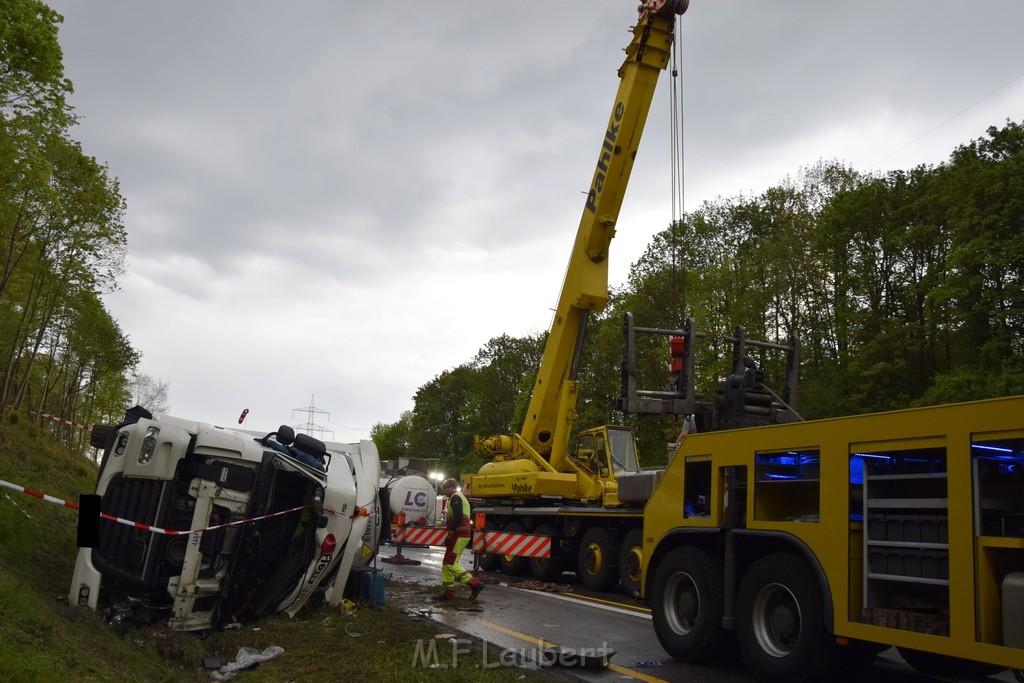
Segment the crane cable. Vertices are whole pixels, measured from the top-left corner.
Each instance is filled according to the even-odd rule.
[[[683,290],[681,298],[679,290],[680,250],[680,225],[685,210],[683,138],[683,91],[681,71],[681,50],[681,17],[673,34],[670,52],[670,123],[670,171],[671,193],[671,220],[669,228],[672,253],[671,283],[672,305],[676,319],[684,315],[686,307],[685,296],[685,281],[682,286]]]
[[[683,140],[683,91],[680,66],[681,36],[681,30],[673,31],[673,37],[670,52],[670,141],[671,207],[671,221],[674,223],[681,218],[684,210],[684,187]]]

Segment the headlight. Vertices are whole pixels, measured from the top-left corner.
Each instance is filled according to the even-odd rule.
[[[142,445],[138,460],[139,464],[145,464],[149,463],[153,456],[155,450],[157,438],[159,434],[159,428],[150,426],[147,430]]]

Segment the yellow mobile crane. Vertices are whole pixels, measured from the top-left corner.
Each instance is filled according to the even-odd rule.
[[[551,580],[567,570],[575,571],[586,588],[610,591],[620,585],[628,595],[639,592],[642,563],[643,502],[662,471],[640,471],[633,434],[627,427],[607,425],[580,430],[574,450],[569,450],[578,391],[577,372],[588,316],[604,308],[608,295],[608,251],[632,166],[660,72],[667,66],[676,16],[686,12],[689,0],[649,0],[644,2],[619,74],[620,84],[601,148],[521,434],[476,437],[476,450],[490,461],[475,474],[462,478],[466,493],[484,501],[473,509],[485,514],[487,531],[498,531],[513,540],[525,534],[552,538],[550,555],[540,557],[520,555],[515,548],[497,556],[479,552],[480,566],[516,575],[530,571],[536,579]],[[786,403],[795,401],[796,341],[787,346],[747,340],[741,327],[725,341],[733,342],[734,374],[726,382],[713,403],[700,402],[693,386],[693,348],[701,334],[688,322],[687,327],[674,333],[683,344],[685,360],[668,399],[658,397],[664,392],[640,392],[634,387],[620,406],[625,412],[693,414],[696,429],[700,431],[799,420]],[[756,368],[744,367],[747,345],[787,349],[790,367],[782,400],[764,388]],[[633,327],[628,319],[626,337],[659,331]],[[634,375],[632,367],[624,367],[624,377]]]
[[[593,590],[613,590],[620,582],[625,593],[638,593],[642,564],[643,499],[662,472],[641,472],[631,429],[619,426],[603,426],[580,430],[574,450],[569,450],[578,391],[577,372],[588,316],[604,308],[608,295],[608,251],[630,173],[660,72],[667,67],[676,17],[686,11],[689,0],[646,0],[640,7],[640,15],[619,73],[620,83],[611,112],[525,420],[521,433],[476,438],[476,448],[489,462],[462,480],[467,494],[484,501],[473,509],[486,515],[486,529],[514,537],[526,534],[552,538],[550,556],[536,557],[516,554],[515,548],[499,556],[477,553],[483,567],[515,575],[531,571],[535,578],[549,580],[570,569],[576,572],[585,586]],[[679,415],[695,415],[697,430],[710,430],[799,419],[762,386],[753,369],[742,366],[746,345],[768,344],[747,340],[741,328],[732,338],[735,360],[732,384],[714,404],[699,402],[693,388],[692,351],[699,334],[691,326],[677,332],[686,350],[685,376],[677,377],[676,388],[667,403],[655,396],[634,394],[621,408],[634,412],[663,412],[666,405]],[[795,344],[789,349],[791,373],[784,396],[795,390]],[[751,397],[760,397],[757,406],[748,405]]]
[[[622,201],[659,75],[668,64],[676,16],[685,13],[689,0],[644,0],[619,74],[620,82],[606,129],[529,406],[521,433],[477,438],[476,449],[489,460],[476,475],[464,476],[463,485],[470,495],[486,502],[475,509],[487,513],[488,528],[548,535],[558,540],[552,557],[532,560],[507,554],[499,559],[504,571],[514,574],[524,572],[528,561],[536,578],[551,578],[572,565],[577,545],[570,541],[583,534],[580,575],[592,588],[608,588],[620,578],[614,570],[618,541],[610,535],[623,519],[631,519],[630,528],[639,529],[641,509],[617,510],[613,525],[602,522],[602,509],[618,506],[616,475],[619,470],[636,470],[638,466],[632,434],[627,428],[600,427],[582,432],[575,454],[568,453],[578,391],[577,373],[586,324],[590,313],[603,310],[608,296],[608,253]],[[499,560],[484,557],[484,565]]]

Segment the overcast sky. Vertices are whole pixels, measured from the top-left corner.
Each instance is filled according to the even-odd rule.
[[[142,355],[141,371],[169,383],[172,414],[230,427],[247,407],[250,430],[313,422],[330,431],[317,436],[343,442],[368,438],[372,424],[393,422],[412,407],[415,390],[442,372],[468,361],[492,336],[538,334],[548,328],[618,82],[616,74],[636,16],[636,0],[348,2],[235,0],[50,0],[65,19],[60,31],[66,74],[76,87],[72,103],[82,121],[71,134],[117,178],[127,203],[128,274],[105,304]],[[694,0],[680,22],[686,209],[720,196],[757,193],[821,159],[837,159],[865,173],[942,163],[957,145],[983,136],[987,127],[1024,119],[1024,1],[872,0],[839,3],[814,0]],[[669,74],[662,75],[611,249],[611,283],[619,286],[652,237],[671,222]]]

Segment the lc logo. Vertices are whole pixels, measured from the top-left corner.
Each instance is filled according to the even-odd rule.
[[[425,507],[426,503],[426,493],[421,491],[419,492],[408,491],[406,498],[405,505],[414,505],[417,507]]]

